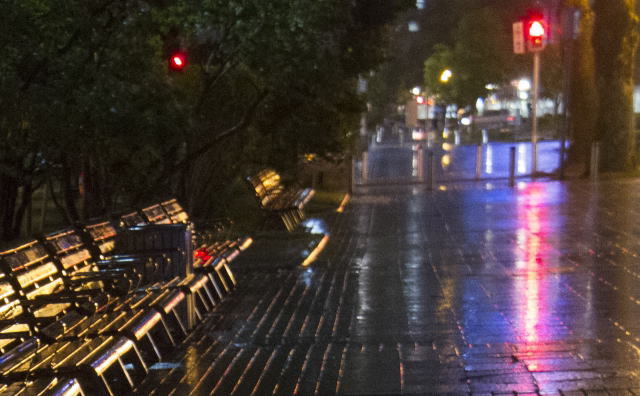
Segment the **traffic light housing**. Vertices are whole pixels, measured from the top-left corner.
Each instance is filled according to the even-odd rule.
[[[526,22],[525,31],[527,42],[528,51],[533,52],[542,51],[546,46],[548,35],[547,28],[547,24],[543,16],[537,13],[530,15]]]
[[[168,59],[168,66],[171,71],[175,71],[177,72],[181,71],[186,67],[187,63],[186,54],[181,51],[175,51],[171,53]]]

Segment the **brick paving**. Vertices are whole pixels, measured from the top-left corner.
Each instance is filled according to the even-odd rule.
[[[505,182],[454,184],[430,193],[418,185],[363,188],[354,197],[344,214],[330,213],[322,218],[332,239],[321,256],[308,268],[298,267],[301,252],[261,240],[234,264],[239,276],[239,288],[214,311],[163,366],[156,366],[140,389],[139,394],[294,395],[335,395],[512,394],[613,395],[640,394],[640,201],[640,180],[622,179],[592,184],[586,181],[556,182],[523,182],[511,190]]]

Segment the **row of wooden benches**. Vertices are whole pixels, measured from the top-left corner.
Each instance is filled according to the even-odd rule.
[[[114,254],[118,236],[136,227],[179,228],[186,230],[189,217],[175,199],[122,215],[115,221],[101,221],[56,232],[0,252],[0,392],[8,394],[64,395],[123,394],[131,392],[147,373],[150,366],[165,359],[175,344],[186,337],[191,327],[216,305],[236,286],[236,280],[228,263],[251,244],[251,238],[211,238],[188,251],[190,268],[184,276],[158,280],[148,276],[148,272],[169,264],[172,257],[152,251],[132,254]]]

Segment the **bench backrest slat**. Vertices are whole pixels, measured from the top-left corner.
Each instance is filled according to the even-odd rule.
[[[71,275],[75,272],[82,270],[86,270],[85,267],[93,268],[95,266],[89,248],[84,243],[78,231],[74,229],[67,230],[45,236],[44,241],[51,251],[57,258],[64,270],[66,275]]]
[[[112,252],[115,246],[115,238],[117,234],[117,229],[110,221],[103,222],[87,225],[84,228],[89,235],[95,246],[97,247],[101,254],[106,254]]]
[[[158,224],[171,224],[172,222],[170,218],[164,210],[161,204],[155,204],[148,207],[142,209],[142,213],[144,214],[147,219],[149,223]]]
[[[161,203],[161,205],[173,223],[189,223],[189,215],[179,203],[176,199],[172,199]]]
[[[21,340],[25,332],[32,332],[35,327],[35,318],[47,317],[60,318],[69,307],[70,303],[45,303],[33,305],[33,300],[38,296],[50,294],[64,289],[64,283],[58,268],[49,255],[45,247],[38,240],[32,240],[17,247],[0,253],[0,262],[2,270],[0,274],[0,318],[6,323],[0,326],[0,331],[3,335],[0,341],[0,350],[5,350]],[[11,338],[13,334],[15,338]]]
[[[138,211],[134,211],[129,213],[121,215],[120,218],[120,222],[122,227],[132,227],[144,225],[148,223]]]
[[[275,199],[277,195],[284,191],[284,187],[281,182],[281,177],[275,170],[267,168],[257,173],[256,175],[248,177],[247,179],[253,188],[256,196],[261,206],[265,207],[268,206],[271,201]]]

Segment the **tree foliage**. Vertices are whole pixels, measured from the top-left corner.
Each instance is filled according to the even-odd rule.
[[[435,45],[433,54],[425,61],[424,83],[428,92],[441,96],[446,103],[453,103],[463,107],[475,104],[477,98],[485,96],[487,92],[486,86],[490,84],[503,83],[513,76],[513,71],[518,60],[513,56],[511,46],[511,35],[508,21],[501,12],[496,12],[495,8],[483,7],[469,10],[460,20],[458,25],[453,34],[453,46]],[[449,83],[443,85],[439,80],[439,75],[444,68],[452,69],[453,77]]]
[[[388,24],[401,6],[402,1],[276,0],[183,0],[150,2],[139,0],[113,1],[7,0],[0,7],[0,231],[5,240],[16,236],[33,191],[42,185],[61,186],[55,200],[68,221],[107,214],[115,208],[163,195],[176,194],[191,207],[210,209],[217,201],[197,192],[202,184],[228,182],[245,171],[243,163],[255,167],[288,159],[280,164],[294,164],[302,152],[330,153],[344,150],[365,101],[356,91],[357,78],[381,62]],[[170,51],[181,47],[188,55],[189,66],[181,73],[168,73],[166,60]]]

